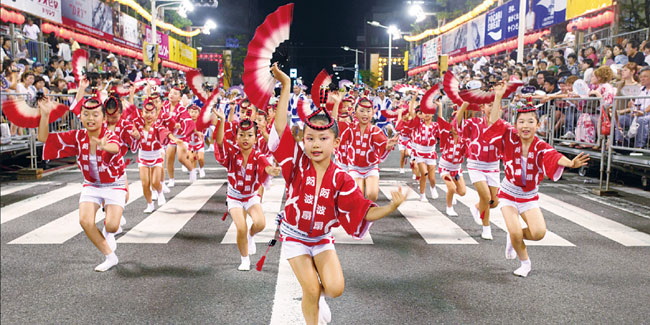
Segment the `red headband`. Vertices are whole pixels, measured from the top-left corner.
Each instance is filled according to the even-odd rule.
[[[118,98],[114,96],[110,96],[104,103],[104,106],[107,106],[107,103],[110,101],[114,101],[116,102],[116,106],[113,112],[114,113],[109,112],[107,108],[106,110],[106,114],[110,116],[116,115],[120,107],[120,103]]]
[[[84,108],[88,110],[92,110],[97,108],[102,107],[102,103],[98,100],[94,98],[93,98],[86,100],[83,105],[83,109]],[[96,103],[97,104],[92,104],[88,103],[91,101],[95,101]]]
[[[358,103],[358,106],[360,106],[364,108],[372,108],[372,102],[368,97],[364,97],[360,99]],[[364,105],[361,103],[365,101],[367,101],[371,104],[369,105]]]
[[[148,97],[149,100],[153,100],[161,97],[160,96],[158,93],[154,93],[152,94]]]
[[[532,98],[528,97],[527,100],[527,104],[521,108],[517,110],[517,113],[536,112],[537,110],[536,106],[534,104],[533,106]]]
[[[146,103],[145,101],[143,108],[145,109],[143,110],[150,111],[154,111],[156,108],[154,104],[152,102],[148,101]],[[146,108],[149,106],[153,107],[150,109]]]
[[[328,99],[329,93],[329,89],[326,87],[321,85],[319,93],[320,99],[320,105],[318,105],[322,108],[327,106],[326,105]]]
[[[252,129],[256,124],[255,122],[249,119],[245,119],[241,121],[240,122],[238,128],[243,131],[246,131]],[[244,124],[246,123],[244,122],[248,122],[249,125],[245,127],[241,125]]]
[[[200,110],[200,108],[195,104],[190,105],[187,109],[190,110]]]
[[[332,127],[335,122],[327,111],[327,110],[324,106],[324,104],[320,104],[323,105],[319,109],[315,111],[306,118],[305,124],[311,128],[318,131],[323,131],[328,129]],[[315,116],[320,114],[321,112],[324,114],[328,121],[329,122],[325,125],[321,125],[323,126],[316,125],[310,122],[310,119]]]

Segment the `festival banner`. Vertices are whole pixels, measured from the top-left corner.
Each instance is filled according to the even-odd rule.
[[[467,51],[472,51],[476,49],[482,48],[485,44],[485,32],[486,18],[486,14],[483,14],[466,23],[467,27]]]
[[[503,39],[507,39],[518,35],[519,25],[519,8],[520,8],[518,0],[514,0],[504,5],[505,9],[505,23]]]
[[[2,5],[19,10],[50,21],[58,23],[62,23],[62,7],[61,0],[12,0],[2,1]]]
[[[491,11],[486,14],[486,20],[484,38],[485,38],[484,45],[490,45],[494,43],[498,42],[504,39],[507,17],[506,5],[501,5],[503,6],[498,7]]]
[[[613,0],[567,0],[566,9],[566,21],[585,14],[592,11],[608,7],[613,5]]]
[[[426,65],[429,64],[438,62],[438,57],[440,53],[440,45],[441,37],[434,37],[434,38],[422,44],[422,65]]]
[[[140,34],[139,23],[137,19],[122,12],[115,10],[113,12],[113,33],[114,37],[124,40],[126,44],[135,47],[140,48],[142,44],[142,40],[140,38]]]
[[[162,33],[156,30],[157,37],[158,51],[158,55],[160,58],[169,60],[170,58],[169,39],[168,35]],[[146,30],[145,37],[147,43],[153,43],[152,31],[150,26],[146,26]]]
[[[567,0],[529,0],[529,5],[528,5],[526,18],[527,32],[533,31],[528,27],[531,25],[529,21],[534,22],[532,30],[537,30],[559,23],[564,22],[565,20],[567,4]],[[530,5],[532,1],[532,6]]]
[[[444,34],[442,40],[442,54],[457,54],[466,52],[467,46],[467,24],[464,24]]]
[[[97,0],[88,1],[86,0],[62,0],[62,21],[65,25],[85,31],[101,39],[113,41],[113,15],[111,7]]]

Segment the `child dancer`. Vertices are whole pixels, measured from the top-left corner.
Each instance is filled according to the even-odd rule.
[[[199,177],[201,178],[205,177],[204,165],[205,163],[204,156],[205,148],[205,144],[204,135],[205,129],[201,130],[195,129],[193,133],[190,136],[188,145],[191,158],[191,165],[195,168],[198,161],[198,165]],[[194,104],[193,104],[188,107],[188,112],[193,122],[197,125],[196,123],[200,113],[201,108]]]
[[[426,202],[427,200],[425,193],[427,178],[429,181],[431,196],[434,200],[438,198],[438,194],[435,185],[435,172],[437,164],[437,154],[435,150],[436,140],[439,136],[439,127],[437,123],[433,121],[433,115],[420,112],[420,118],[413,118],[411,122],[410,126],[413,131],[412,136],[412,151],[419,170],[420,180],[419,178],[420,201]],[[411,116],[415,116],[415,105],[417,98],[414,96],[409,107]]]
[[[373,222],[382,218],[394,211],[405,200],[405,195],[401,191],[392,193],[392,201],[388,206],[377,207],[371,200],[365,198],[350,175],[337,167],[330,159],[339,140],[337,124],[322,107],[305,121],[304,140],[304,150],[295,142],[290,130],[287,126],[287,109],[291,79],[278,68],[276,63],[271,69],[275,77],[282,85],[276,118],[270,136],[269,147],[282,168],[282,174],[287,184],[287,198],[283,217],[280,228],[283,254],[286,257],[303,290],[302,305],[303,315],[307,324],[316,324],[320,320],[328,322],[332,319],[324,296],[335,297],[342,295],[344,287],[344,279],[340,263],[333,245],[332,228],[341,225],[346,232],[357,238],[362,238]]]
[[[190,174],[190,182],[196,181],[196,172],[193,167],[193,164],[190,160],[187,152],[188,148],[187,143],[191,134],[193,133],[195,126],[185,107],[181,103],[181,88],[175,87],[169,91],[169,108],[164,111],[169,114],[167,118],[171,119],[174,123],[173,133],[175,138],[181,140],[180,144],[178,143],[169,143],[167,147],[166,154],[167,171],[169,176],[169,180],[167,186],[171,188],[175,185],[174,175],[174,168],[175,158],[178,158],[179,162],[189,170]],[[167,105],[163,104],[163,108]]]
[[[448,216],[458,216],[453,207],[455,193],[463,197],[466,193],[466,187],[462,173],[461,163],[465,160],[466,149],[468,144],[468,140],[460,135],[456,121],[452,119],[452,123],[447,122],[442,116],[442,110],[438,107],[438,119],[441,156],[438,171],[440,175],[447,187],[446,204],[447,202],[446,212]],[[462,104],[462,110],[470,104],[466,102]]]
[[[578,168],[587,164],[589,156],[581,153],[571,160],[559,153],[551,146],[535,136],[539,123],[536,107],[531,102],[517,112],[515,127],[509,124],[499,118],[501,99],[505,91],[505,86],[499,84],[495,89],[495,98],[494,105],[490,114],[489,127],[481,137],[497,147],[503,155],[503,161],[506,176],[503,180],[498,194],[501,208],[508,230],[505,254],[507,259],[513,259],[518,256],[522,265],[512,273],[517,276],[526,277],[531,270],[531,264],[527,251],[524,240],[540,240],[545,236],[546,226],[542,213],[538,205],[538,185],[543,179],[545,175],[554,181],[559,179],[565,167]],[[524,228],[520,225],[519,214],[529,227]]]
[[[481,238],[488,240],[493,240],[490,223],[490,209],[498,207],[498,200],[497,195],[500,184],[500,167],[499,162],[501,155],[496,145],[491,145],[487,139],[482,139],[482,135],[488,127],[488,121],[492,105],[483,105],[482,110],[483,117],[473,117],[468,119],[464,119],[467,105],[462,105],[456,116],[464,137],[470,141],[467,150],[467,168],[470,179],[479,196],[479,203],[470,206],[470,210],[474,220],[478,225],[482,225],[482,229]]]
[[[257,192],[261,184],[267,181],[271,175],[276,176],[280,174],[280,168],[271,166],[263,154],[255,149],[257,141],[257,126],[253,121],[246,119],[240,121],[236,128],[236,145],[224,140],[225,114],[219,109],[214,111],[218,118],[219,124],[215,133],[215,157],[220,164],[227,168],[228,174],[227,206],[237,229],[237,244],[241,257],[241,263],[237,269],[241,271],[250,271],[250,254],[256,254],[254,235],[261,231],[265,228],[265,217],[260,204],[260,198]],[[249,232],[247,226],[246,213],[251,216],[253,222]]]
[[[348,173],[354,178],[362,192],[365,192],[367,198],[373,201],[377,200],[379,189],[379,163],[385,159],[398,141],[398,137],[396,136],[389,140],[384,134],[380,128],[372,124],[373,110],[372,102],[367,98],[363,98],[359,100],[356,109],[356,115],[357,121],[350,123],[341,123],[341,128],[342,132],[350,132],[347,140],[343,139],[347,148]]]
[[[107,259],[95,268],[95,271],[103,272],[118,264],[118,258],[115,254],[116,245],[115,234],[119,229],[119,225],[125,203],[126,190],[124,166],[124,162],[120,152],[120,141],[116,134],[106,129],[103,124],[106,115],[102,103],[95,98],[91,98],[82,103],[80,117],[84,129],[49,134],[49,115],[54,105],[47,99],[41,100],[38,105],[41,117],[38,133],[38,140],[45,143],[43,150],[43,159],[55,159],[72,156],[77,156],[77,163],[81,170],[84,177],[84,184],[79,201],[80,224],[90,240]],[[105,227],[102,233],[96,226],[95,221],[96,213],[103,203],[106,212]]]

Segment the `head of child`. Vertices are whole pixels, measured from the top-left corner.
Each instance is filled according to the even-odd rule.
[[[101,130],[105,117],[104,108],[101,102],[94,98],[92,98],[85,101],[82,107],[80,114],[80,118],[83,125],[88,131],[92,132]]]
[[[148,101],[144,104],[142,112],[143,118],[146,124],[148,125],[152,125],[155,121],[158,115],[158,110],[155,104],[151,101]]]
[[[240,122],[242,120],[249,119],[253,121],[256,119],[256,112],[257,110],[255,106],[251,104],[249,100],[248,99],[244,99],[240,105],[239,112],[239,118]]]
[[[193,121],[196,122],[200,113],[200,109],[197,105],[193,104],[186,109],[188,109],[188,113]]]
[[[242,151],[250,151],[257,142],[257,124],[249,119],[245,119],[240,121],[237,131],[237,136],[236,138],[237,144]]]
[[[326,164],[330,160],[335,148],[340,144],[338,124],[326,113],[320,113],[309,117],[305,124],[303,138],[304,150],[306,155],[315,163],[325,162]]]
[[[116,97],[110,96],[104,103],[103,108],[106,119],[108,125],[116,125],[119,121],[121,117],[122,111],[122,105],[120,100]]]
[[[269,105],[266,112],[266,120],[267,124],[270,124],[274,120],[277,108],[277,104],[273,104],[275,105]]]
[[[363,97],[358,103],[356,108],[355,115],[360,124],[364,126],[371,123],[374,112],[372,102],[367,97]]]
[[[173,87],[169,92],[168,96],[170,103],[172,103],[174,105],[180,102],[181,96],[181,89],[177,87]]]
[[[419,117],[421,118],[423,122],[427,123],[431,122],[433,118],[433,114],[428,114],[421,111],[419,105],[418,107]]]
[[[518,110],[516,117],[516,128],[519,136],[522,140],[526,141],[531,140],[535,136],[536,132],[540,125],[539,120],[536,109],[529,103],[528,105]]]
[[[256,112],[256,117],[255,121],[258,126],[266,125],[267,121],[267,112],[263,110],[259,109],[257,109]]]

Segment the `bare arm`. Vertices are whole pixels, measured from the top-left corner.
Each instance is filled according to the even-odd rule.
[[[495,87],[494,92],[495,90],[495,97],[492,108],[490,114],[489,124],[491,125],[497,121],[500,117],[501,109],[501,101],[502,97],[505,92],[505,86],[504,84],[500,84]]]
[[[272,72],[276,80],[280,81],[282,85],[281,92],[279,100],[277,107],[277,111],[275,117],[274,125],[277,133],[280,137],[285,130],[287,123],[287,116],[290,93],[291,79],[283,72],[278,68],[277,63],[272,66]]]
[[[586,155],[582,152],[579,154],[571,160],[563,156],[558,162],[559,165],[570,168],[578,168],[586,165],[588,160],[589,160],[589,156],[587,153]]]
[[[37,139],[41,142],[46,142],[48,138],[49,134],[49,117],[52,106],[51,102],[46,97],[40,101],[39,100],[38,106],[40,113],[40,120],[38,130],[38,134]]]
[[[215,143],[220,147],[223,143],[224,131],[226,122],[224,113],[220,110],[218,109],[214,109],[216,110],[213,110],[215,115],[216,115],[219,122],[217,127],[215,131]]]
[[[465,112],[470,103],[466,102],[463,102],[462,106],[459,109],[456,115],[457,125],[459,127],[461,126],[462,122],[464,119]]]
[[[403,203],[406,198],[406,194],[409,190],[407,187],[406,193],[402,193],[402,188],[403,187],[399,186],[398,191],[391,192],[392,199],[390,204],[384,206],[374,207],[369,208],[366,214],[365,219],[368,221],[375,221],[380,219],[386,216],[394,211]]]

